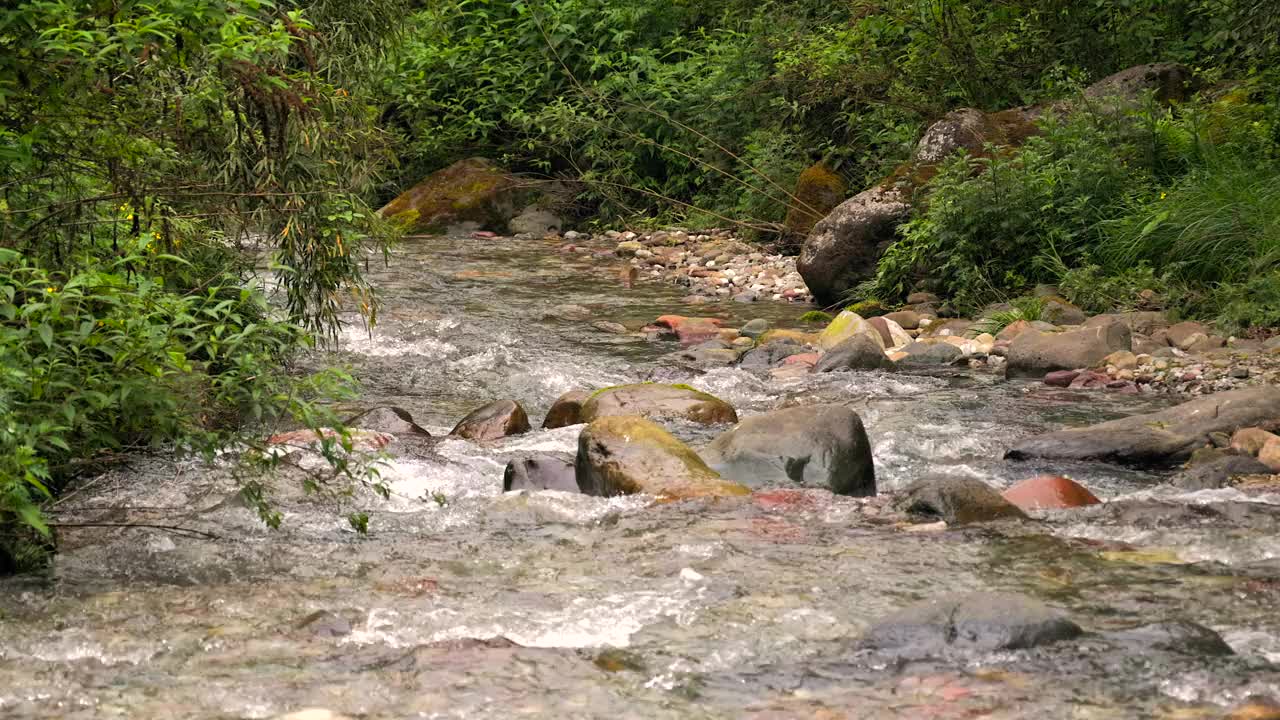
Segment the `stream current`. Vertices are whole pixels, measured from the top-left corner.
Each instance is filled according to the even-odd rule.
[[[365,491],[352,500],[371,514],[370,535],[359,536],[332,506],[282,483],[276,500],[285,517],[280,530],[268,530],[239,502],[227,467],[146,456],[92,481],[65,503],[64,514],[85,521],[177,524],[212,534],[214,539],[149,529],[67,529],[55,565],[45,574],[0,580],[0,718],[268,718],[315,706],[356,718],[1220,718],[1248,695],[1280,695],[1280,541],[1276,496],[1244,497],[1233,490],[1180,494],[1156,488],[1160,477],[1113,467],[1013,464],[1000,460],[1005,447],[1030,434],[1156,409],[1169,401],[1062,390],[963,372],[932,374],[843,373],[781,380],[729,368],[692,375],[659,360],[677,346],[601,332],[590,324],[601,319],[637,328],[662,314],[712,315],[732,326],[758,316],[790,328],[807,308],[782,304],[684,306],[680,288],[651,281],[624,288],[614,259],[562,252],[550,241],[412,238],[368,272],[385,305],[372,335],[352,324],[338,350],[308,358],[308,365],[348,365],[363,384],[357,408],[402,407],[439,439],[393,444],[382,474],[392,492],[387,500]],[[926,476],[961,473],[1001,487],[1042,472],[1069,473],[1106,500],[1204,508],[1230,504],[1251,522],[1161,522],[1137,513],[1051,515],[1006,527],[910,532],[862,513],[865,502],[811,490],[782,503],[753,500],[654,504],[645,497],[599,498],[548,492],[501,493],[506,461],[532,453],[572,453],[580,428],[538,431],[487,445],[442,436],[467,412],[493,399],[518,399],[536,426],[561,392],[649,380],[689,383],[729,401],[744,416],[792,405],[838,402],[854,406],[868,426],[881,493]],[[1217,631],[1237,653],[1233,656],[1091,652],[1089,636],[1059,648],[885,664],[858,651],[855,640],[875,619],[920,599],[974,590],[1022,593],[1064,610],[1090,634],[1164,621],[1193,621]],[[697,448],[720,431],[678,426],[673,431]],[[568,303],[590,309],[587,321],[558,318]]]

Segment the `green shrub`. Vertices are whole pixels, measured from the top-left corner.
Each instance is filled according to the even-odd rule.
[[[976,336],[985,333],[995,335],[1008,326],[1019,321],[1035,322],[1043,319],[1043,313],[1046,306],[1045,299],[1037,297],[1020,297],[1010,301],[1011,309],[992,312],[981,317],[967,333],[971,336]]]
[[[129,256],[109,262],[90,262],[69,278],[48,272],[12,250],[0,250],[0,454],[0,544],[33,539],[29,533],[12,527],[15,522],[46,538],[50,532],[40,507],[83,469],[91,469],[111,453],[165,445],[210,454],[255,429],[286,418],[313,428],[340,424],[317,400],[347,395],[351,380],[335,370],[297,378],[289,374],[287,358],[310,339],[299,326],[272,318],[263,296],[243,288],[236,276],[192,294],[169,292],[162,279],[148,271],[179,259],[165,255]],[[40,555],[28,546],[0,548],[0,555],[29,559]],[[340,472],[359,473],[330,451]],[[269,516],[265,499],[259,509]]]
[[[901,298],[920,278],[929,278],[964,311],[971,311],[1040,283],[1056,281],[1054,269],[1044,260],[1049,254],[1070,265],[1095,241],[1098,220],[1112,216],[1131,191],[1148,183],[1145,171],[1130,160],[1136,153],[1123,137],[1088,116],[1079,115],[1064,123],[1046,122],[1043,135],[1031,138],[1016,155],[998,154],[989,159],[972,159],[961,155],[947,162],[928,186],[927,205],[921,214],[901,228],[901,239],[889,247],[881,261],[871,291],[880,297]]]

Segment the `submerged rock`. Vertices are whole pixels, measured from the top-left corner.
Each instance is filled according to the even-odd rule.
[[[674,334],[681,343],[687,346],[694,345],[719,337],[723,322],[716,318],[709,318],[689,317],[674,315],[662,315],[654,322],[657,327],[666,329],[669,333]]]
[[[531,428],[526,412],[520,404],[511,400],[497,400],[477,409],[468,415],[451,431],[449,435],[477,441],[490,441],[528,432]]]
[[[1141,650],[1155,650],[1199,657],[1212,656],[1222,657],[1236,654],[1217,632],[1196,623],[1185,621],[1166,621],[1124,630],[1107,633],[1106,637],[1125,645],[1133,646]]]
[[[541,455],[509,462],[504,472],[503,491],[508,492],[519,490],[555,490],[575,493],[579,492],[576,476],[575,463],[555,456]]]
[[[905,489],[893,504],[899,511],[933,520],[943,520],[952,525],[984,522],[1005,519],[1026,519],[1025,514],[984,482],[971,478],[946,476],[922,480]]]
[[[650,384],[646,383],[613,387],[598,391],[582,405],[581,422],[590,422],[604,417],[638,415],[652,419],[683,419],[706,425],[736,423],[738,419],[736,412],[729,404],[709,394],[687,386],[677,385]]]
[[[582,390],[573,390],[565,393],[555,400],[544,419],[542,429],[556,429],[582,423],[581,415],[582,406],[590,397],[590,393]]]
[[[349,427],[357,427],[377,432],[395,435],[415,435],[430,437],[430,433],[415,422],[411,414],[402,408],[391,406],[384,406],[368,410],[343,422]]]
[[[1280,388],[1268,386],[1230,391],[1199,398],[1160,412],[1133,416],[1086,427],[1053,432],[1021,441],[1005,454],[1010,459],[1037,458],[1104,461],[1138,465],[1168,465],[1187,460],[1195,449],[1211,444],[1211,433],[1232,433],[1239,428],[1258,426],[1265,428],[1280,426]]]
[[[577,484],[586,495],[611,496],[643,493],[673,500],[704,497],[749,496],[750,489],[726,480],[705,464],[697,454],[657,424],[638,416],[610,416],[592,421],[580,434],[576,467]]]
[[[867,648],[928,655],[951,649],[983,652],[1032,648],[1078,637],[1084,632],[1063,613],[1022,595],[978,592],[952,595],[912,605],[876,622],[863,637],[860,644]]]
[[[1186,490],[1193,491],[1208,489],[1216,489],[1228,486],[1234,478],[1252,475],[1268,474],[1272,471],[1268,467],[1249,455],[1228,454],[1192,466],[1175,475],[1170,481],[1173,486]]]
[[[725,476],[753,488],[774,485],[798,485],[802,487],[827,489],[839,495],[870,496],[877,494],[870,443],[860,417],[850,408],[838,405],[820,405],[786,409],[748,418],[713,441],[702,454],[707,464]]]

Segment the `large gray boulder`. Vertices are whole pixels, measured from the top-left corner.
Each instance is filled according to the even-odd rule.
[[[897,226],[909,216],[911,207],[907,194],[893,185],[878,185],[860,193],[842,203],[816,224],[805,242],[797,263],[797,269],[819,304],[834,304],[847,291],[874,274],[877,263],[885,247],[894,240]]]
[[[1196,449],[1208,445],[1212,433],[1230,434],[1241,428],[1258,427],[1268,430],[1280,429],[1280,388],[1272,386],[1246,388],[1205,396],[1159,412],[1118,419],[1087,427],[1052,432],[1021,441],[1005,454],[1010,459],[1040,458],[1070,460],[1094,460],[1146,466],[1166,466],[1187,460]]]
[[[734,408],[727,403],[711,395],[686,386],[644,383],[607,388],[596,393],[581,406],[580,422],[591,422],[597,419],[612,416],[638,415],[652,419],[682,419],[706,425],[736,423],[738,418]]]
[[[914,604],[876,622],[864,635],[860,644],[867,648],[930,655],[951,650],[983,652],[1026,649],[1075,638],[1083,634],[1082,629],[1064,614],[1028,597],[1013,594],[979,592],[951,595]]]
[[[776,485],[798,485],[802,487],[827,489],[838,495],[871,496],[877,494],[870,443],[860,417],[850,408],[839,405],[820,405],[786,409],[748,418],[732,429],[716,438],[701,455],[708,465],[724,476],[753,488]]]
[[[742,485],[725,480],[702,461],[696,453],[657,424],[638,416],[609,416],[592,421],[580,434],[575,474],[578,487],[587,495],[610,496],[643,493],[671,500],[704,497],[721,497],[747,495],[751,491]]]
[[[1007,354],[1007,372],[1010,377],[1042,377],[1051,371],[1094,368],[1102,363],[1108,355],[1121,350],[1131,351],[1132,335],[1127,325],[1117,322],[1071,331],[1055,333],[1044,333],[1036,331],[1023,332],[1013,339]]]
[[[575,493],[579,492],[576,476],[575,463],[555,456],[544,455],[509,461],[504,473],[504,492],[523,490],[556,490]]]
[[[814,372],[823,373],[846,370],[892,369],[893,365],[879,344],[865,334],[857,334],[843,341],[823,354],[814,368]]]

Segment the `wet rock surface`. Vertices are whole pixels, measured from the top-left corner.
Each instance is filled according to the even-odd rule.
[[[992,593],[972,593],[944,597],[919,603],[875,622],[861,640],[862,647],[879,650],[893,650],[910,655],[933,655],[949,650],[982,652],[1027,649],[1080,637],[1083,631],[1063,613],[1024,596]]]
[[[583,404],[580,418],[584,422],[591,422],[604,417],[638,415],[653,419],[682,419],[706,425],[736,423],[738,418],[734,408],[727,403],[709,394],[689,387],[657,384],[636,384],[604,389],[594,394]]]
[[[1241,428],[1259,426],[1280,427],[1280,388],[1267,387],[1232,391],[1200,398],[1157,413],[1131,416],[1090,427],[1065,430],[1047,434],[1018,443],[1006,455],[1011,459],[1045,458],[1104,461],[1145,465],[1166,465],[1188,459],[1196,448],[1210,444],[1210,433],[1232,433]]]
[[[1026,517],[1023,511],[1005,499],[987,484],[978,479],[946,476],[925,479],[911,485],[895,498],[895,508],[907,514],[929,520],[941,520],[953,525],[959,525],[1009,519],[1022,519]]]
[[[875,477],[870,443],[860,417],[850,408],[833,404],[782,410],[749,418],[714,440],[701,455],[705,461],[724,476],[753,488],[764,486],[793,486],[827,489],[838,495],[867,496],[876,494]]]
[[[701,460],[696,453],[656,424],[638,416],[611,416],[592,421],[582,432],[579,439],[576,466],[577,484],[584,494],[602,496],[626,495],[642,493],[669,500],[697,498],[742,496],[751,493],[747,488],[724,479]]]
[[[456,425],[449,435],[471,440],[490,441],[528,432],[531,428],[526,412],[520,404],[511,400],[498,400],[476,409]]]

